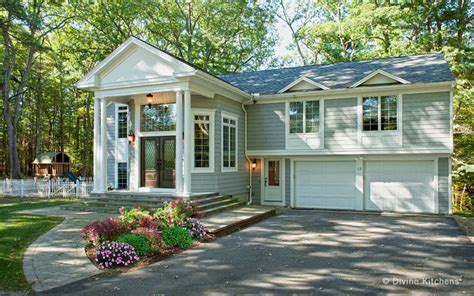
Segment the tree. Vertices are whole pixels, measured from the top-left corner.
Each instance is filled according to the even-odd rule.
[[[11,0],[1,2],[0,21],[0,28],[2,32],[3,50],[3,69],[1,82],[2,86],[2,97],[3,115],[7,130],[8,148],[8,154],[10,162],[9,172],[12,177],[16,178],[20,177],[20,163],[17,146],[17,126],[21,115],[23,102],[29,76],[34,60],[36,53],[42,49],[42,44],[49,33],[63,26],[66,19],[57,20],[59,14],[58,10],[52,10],[48,11],[49,16],[47,18],[44,12],[44,1],[27,1],[23,2]]]

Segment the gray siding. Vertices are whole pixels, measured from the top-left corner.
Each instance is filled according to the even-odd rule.
[[[253,171],[252,176],[252,194],[253,192],[252,200],[252,204],[260,205],[262,200],[261,193],[261,175],[262,163],[259,158],[258,160],[257,158],[257,168]]]
[[[325,149],[358,149],[357,114],[357,98],[350,98],[348,99],[333,99],[324,101],[325,117],[324,123],[325,129],[324,127],[325,136],[324,140]]]
[[[291,205],[291,181],[290,163],[290,159],[285,159],[285,202],[285,206],[290,207]]]
[[[110,187],[115,188],[115,150],[116,132],[115,103],[112,103],[107,106],[106,116],[107,114],[107,125],[106,123],[107,129],[107,186],[112,186]]]
[[[450,107],[450,96],[449,92],[442,92],[438,93],[418,94],[403,95],[403,113],[402,117],[403,125],[402,129],[403,147],[418,148],[447,148],[450,144],[450,119],[449,115]]]
[[[284,121],[285,113],[285,103],[276,103],[274,104],[263,104],[247,105],[246,108],[248,115],[248,150],[281,150],[285,149],[285,125]]]
[[[248,194],[247,187],[249,183],[248,166],[245,158],[244,119],[244,114],[240,103],[231,100],[221,96],[211,99],[196,96],[192,98],[192,108],[216,108],[215,119],[215,173],[193,173],[191,188],[192,192],[216,192],[227,195],[235,195]],[[221,172],[221,116],[223,110],[238,116],[238,172]]]
[[[439,214],[445,214],[449,213],[449,174],[450,170],[449,163],[449,158],[439,158],[438,161],[438,196]]]

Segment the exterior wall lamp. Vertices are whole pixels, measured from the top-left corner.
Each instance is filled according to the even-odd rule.
[[[252,165],[251,163],[252,167],[252,170],[255,170],[257,166],[257,160],[254,158],[252,161]]]
[[[133,131],[134,130],[130,130],[127,137],[128,138],[129,144],[134,144],[135,140],[135,135]]]
[[[147,103],[148,103],[147,105],[150,110],[152,104],[150,103],[152,102],[153,94],[149,93],[146,95],[147,99]]]

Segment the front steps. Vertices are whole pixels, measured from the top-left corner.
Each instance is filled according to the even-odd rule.
[[[61,209],[77,211],[94,212],[117,214],[120,207],[130,208],[135,207],[146,208],[152,212],[163,205],[164,202],[179,198],[172,194],[152,193],[109,192],[104,194],[94,194],[90,197],[81,199],[80,203],[72,204],[61,206]],[[223,212],[229,210],[246,205],[239,198],[228,196],[222,196],[217,193],[201,193],[192,195],[189,199],[196,208],[195,217],[200,218]]]

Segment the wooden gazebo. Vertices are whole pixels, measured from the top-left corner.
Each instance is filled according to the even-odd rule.
[[[70,170],[71,163],[70,158],[67,154],[59,152],[46,152],[38,155],[33,162],[33,169],[35,177],[61,177]]]

